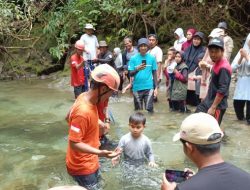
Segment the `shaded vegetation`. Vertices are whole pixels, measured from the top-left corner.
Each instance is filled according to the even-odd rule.
[[[236,45],[235,50],[240,46],[242,40],[249,31],[250,25],[250,20],[249,16],[250,4],[248,0],[237,1],[235,0],[200,0],[196,1],[192,0],[90,0],[21,0],[11,1],[0,0],[0,74],[12,75],[16,76],[25,75],[29,73],[42,74],[47,74],[44,69],[54,71],[51,65],[56,68],[63,69],[64,64],[70,54],[72,45],[82,34],[85,23],[93,23],[97,29],[96,33],[99,39],[105,39],[112,47],[117,46],[122,46],[121,42],[125,35],[132,35],[136,39],[151,33],[158,33],[160,43],[169,44],[173,44],[173,32],[178,26],[186,29],[191,26],[195,26],[199,30],[208,34],[221,21],[226,21],[230,27],[228,32],[234,40]]]

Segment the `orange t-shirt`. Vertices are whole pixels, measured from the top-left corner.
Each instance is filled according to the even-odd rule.
[[[71,56],[71,86],[75,86],[73,87],[84,85],[84,74],[83,67],[82,67],[78,69],[76,68],[76,64],[80,64],[83,60],[83,58],[82,57],[77,55],[78,54],[75,54]]]
[[[98,149],[100,145],[99,138],[98,114],[98,111],[96,106],[88,103],[85,99],[83,94],[79,95],[72,107],[69,118],[69,135],[68,137],[69,141],[78,142],[82,142],[87,144],[93,147]],[[86,175],[94,173],[99,167],[99,160],[98,156],[94,154],[84,153],[77,150],[72,149],[68,143],[66,159],[66,163],[67,169],[69,174],[74,175]]]

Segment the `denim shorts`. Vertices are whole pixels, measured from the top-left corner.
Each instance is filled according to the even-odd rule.
[[[101,190],[101,185],[100,183],[101,179],[101,175],[99,169],[95,172],[95,173],[87,175],[82,175],[72,176],[75,181],[81,186],[84,187],[89,190]]]

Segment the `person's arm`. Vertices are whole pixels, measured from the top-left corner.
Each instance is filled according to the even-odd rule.
[[[121,153],[117,156],[111,159],[113,160],[111,160],[112,166],[118,165],[117,164],[119,163],[121,155],[120,157],[120,155],[123,151],[124,150],[125,142],[125,138],[124,137],[126,136],[123,136],[120,140],[116,149],[115,150],[120,152]]]
[[[157,81],[159,82],[160,81],[160,77],[162,72],[162,63],[163,53],[161,49],[159,47],[159,50],[157,54],[156,53],[157,67],[158,65],[157,74]]]
[[[224,96],[225,95],[217,93],[212,105],[211,106],[208,110],[207,113],[213,116],[215,115],[215,112],[217,107],[220,103],[222,100]]]
[[[94,154],[99,156],[101,157],[112,158],[117,156],[121,153],[119,151],[115,152],[116,151],[100,150],[89,145],[85,143],[81,142],[74,142],[70,140],[69,143],[70,143],[70,147],[75,150],[86,153]]]
[[[145,69],[146,65],[145,64],[141,64],[134,69],[136,70],[131,70],[129,71],[129,75],[132,77],[136,75],[139,71]]]
[[[159,86],[157,86],[158,82],[157,77],[157,70],[153,70],[153,77],[154,87],[155,89]]]
[[[146,158],[147,158],[149,162],[148,165],[151,167],[157,167],[157,164],[155,162],[154,156],[151,144],[152,143],[148,140],[146,144],[145,152]]]
[[[225,95],[228,91],[229,89],[231,78],[231,74],[227,69],[223,68],[222,68],[219,74],[220,75],[219,77],[218,86],[219,84],[218,89],[215,98],[207,113],[214,116],[215,114],[216,109],[223,99]]]
[[[113,60],[113,56],[110,54],[108,55],[103,59],[97,59],[98,62],[102,64],[105,63],[109,63]]]
[[[175,78],[183,83],[187,83],[188,79],[188,69],[183,69],[182,72],[183,73],[181,73],[175,69],[174,71],[175,75]]]
[[[84,59],[82,59],[82,62],[78,64],[75,60],[71,60],[71,64],[74,65],[77,70],[81,69],[84,63]]]

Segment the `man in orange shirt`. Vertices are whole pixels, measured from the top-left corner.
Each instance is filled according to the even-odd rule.
[[[91,75],[92,79],[90,83],[90,89],[86,92],[79,95],[72,107],[69,114],[67,119],[69,123],[69,127],[68,146],[66,158],[66,164],[68,173],[78,182],[78,184],[88,189],[98,189],[99,184],[98,181],[100,179],[99,168],[99,161],[98,156],[106,157],[111,158],[115,157],[121,153],[120,151],[99,150],[100,143],[99,138],[98,112],[97,107],[98,104],[104,102],[112,95],[113,91],[117,91],[120,83],[120,79],[118,74],[112,67],[107,64],[103,64],[98,66],[92,71]]]
[[[75,87],[74,88],[75,99],[76,98],[81,94],[81,93],[87,91],[85,90],[84,79],[84,73],[83,68],[84,60],[82,56],[82,53],[86,50],[82,41],[78,40],[75,44],[76,53],[72,55],[70,60],[71,64],[70,63],[71,69],[71,86]]]

